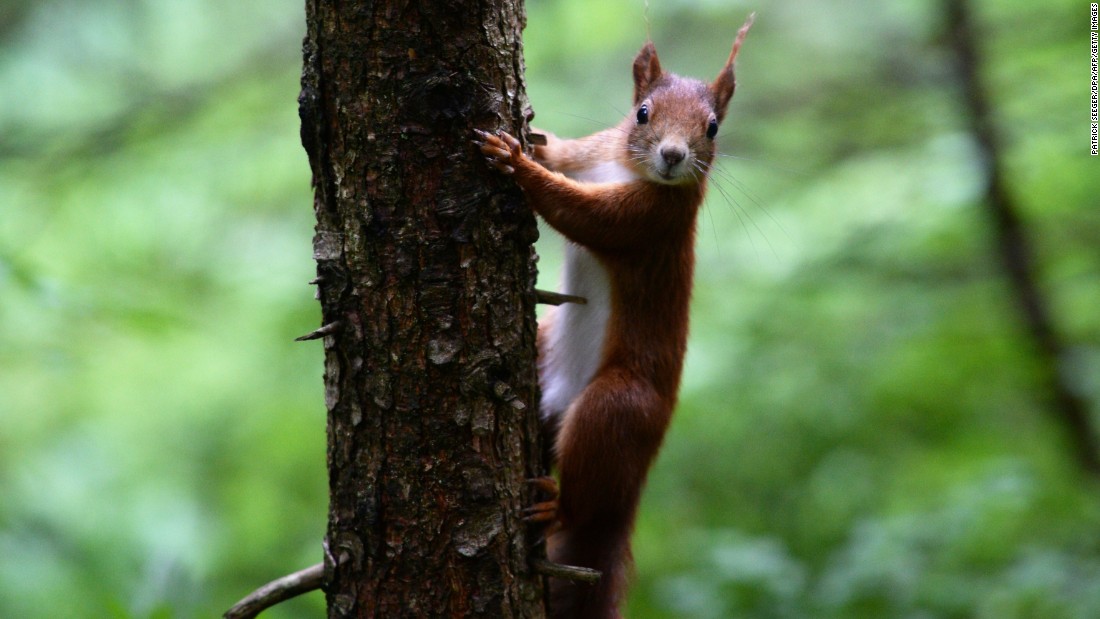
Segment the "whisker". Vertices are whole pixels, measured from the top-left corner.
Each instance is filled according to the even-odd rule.
[[[718,166],[708,163],[708,177],[714,181],[713,185],[731,207],[741,224],[758,259],[759,252],[746,223],[746,219],[765,241],[773,255],[778,258],[778,253],[768,237],[753,217],[750,211],[739,202],[719,180],[726,182],[735,182],[739,184],[739,189],[779,227],[790,238],[789,234],[760,202],[753,198],[741,182],[733,177],[731,173]]]
[[[747,185],[722,166],[713,166],[718,177],[731,183],[747,197],[760,210],[781,230],[788,239],[792,238],[790,234],[781,223],[775,218],[767,207],[763,203],[761,198],[749,189]]]
[[[760,255],[744,217],[742,215],[743,208],[727,191],[719,182],[713,182],[712,185],[724,199],[735,215],[745,233],[746,238],[748,239],[755,255],[759,261]],[[714,180],[712,175],[708,173],[707,177]]]
[[[715,246],[719,256],[722,257],[722,246],[718,236],[717,226],[715,223],[712,210],[703,208],[707,214],[712,230],[712,234],[714,238]],[[707,177],[706,168],[704,164],[698,160],[693,160],[690,171],[693,181],[700,182],[699,176]]]
[[[565,112],[560,112],[556,111],[551,114],[570,117],[586,121],[602,129],[620,129],[616,124],[608,124],[604,121],[587,116]]]
[[[754,240],[752,232],[749,228],[750,223],[766,240],[766,236],[760,231],[746,209],[731,195],[725,187],[719,183],[715,181],[714,186],[734,213],[738,220],[744,232],[746,237],[749,241],[755,257],[760,260],[760,251]]]
[[[614,104],[608,103],[609,107],[616,112],[619,118],[625,118],[628,114],[623,110]]]
[[[756,163],[785,173],[797,175],[803,177],[810,176],[807,171],[779,165],[766,160],[718,152],[716,156],[730,159],[734,159]]]

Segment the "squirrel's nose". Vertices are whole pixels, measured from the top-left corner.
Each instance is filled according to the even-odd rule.
[[[661,156],[670,168],[683,161],[686,157],[686,151],[680,148],[672,147],[667,147],[660,150]]]

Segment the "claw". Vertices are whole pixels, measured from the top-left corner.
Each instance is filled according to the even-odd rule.
[[[553,498],[557,498],[560,493],[558,485],[555,479],[550,476],[542,476],[540,477],[527,479],[526,483],[536,489],[544,492]]]
[[[508,145],[513,153],[517,152],[521,145],[520,141],[516,138],[512,136],[508,133],[502,130],[499,134],[498,137]]]
[[[508,175],[515,174],[514,163],[523,156],[519,141],[503,131],[494,134],[475,128],[474,133],[480,138],[473,140],[486,159],[489,165],[495,168],[498,172]]]
[[[526,480],[528,485],[536,491],[540,491],[549,497],[546,501],[537,502],[523,510],[523,521],[530,523],[553,523],[557,521],[558,511],[558,498],[560,493],[557,482],[551,477],[545,476]]]
[[[533,504],[521,511],[524,515],[523,520],[529,523],[540,523],[553,522],[557,517],[557,500]]]

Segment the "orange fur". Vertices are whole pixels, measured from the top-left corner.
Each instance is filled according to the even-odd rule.
[[[652,42],[645,45],[634,62],[635,109],[619,126],[578,140],[561,140],[553,135],[528,158],[512,136],[482,134],[482,151],[500,171],[514,175],[535,212],[570,241],[590,252],[608,275],[610,311],[594,375],[564,409],[544,411],[547,431],[553,434],[553,450],[560,478],[556,531],[550,538],[550,557],[555,562],[594,568],[604,573],[598,584],[588,586],[560,580],[552,581],[551,616],[561,619],[615,619],[625,589],[630,560],[629,540],[646,475],[658,451],[676,403],[688,333],[689,306],[693,277],[695,220],[706,190],[706,173],[716,154],[710,127],[722,119],[735,87],[733,63],[751,19],[739,33],[726,66],[710,85],[664,72]],[[545,361],[556,324],[552,316],[539,327],[540,364]],[[613,182],[580,182],[569,177],[613,178]]]

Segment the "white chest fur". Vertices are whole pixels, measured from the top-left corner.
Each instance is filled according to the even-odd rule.
[[[598,259],[585,248],[568,241],[565,248],[561,287],[563,293],[585,297],[588,302],[583,305],[567,303],[554,309],[542,356],[540,379],[542,391],[541,413],[547,417],[561,416],[592,379],[602,359],[611,307],[609,274]],[[641,178],[632,170],[616,162],[604,162],[590,168],[569,174],[573,179],[582,182],[602,183],[629,182]]]
[[[566,175],[577,181],[587,183],[626,183],[643,178],[636,173],[636,172],[616,161],[607,161],[595,165],[589,168],[575,171]]]
[[[561,289],[563,293],[585,297],[588,301],[584,305],[568,303],[555,308],[550,331],[547,335],[540,374],[542,393],[541,411],[544,416],[557,416],[563,414],[570,404],[588,384],[597,370],[602,356],[610,310],[610,284],[606,270],[589,251],[573,243],[566,243]]]

